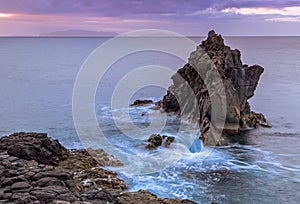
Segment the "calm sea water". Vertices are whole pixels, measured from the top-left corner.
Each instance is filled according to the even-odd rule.
[[[205,147],[201,152],[187,154],[177,163],[166,169],[153,174],[129,177],[121,174],[122,178],[126,180],[132,191],[142,188],[155,193],[163,197],[177,197],[191,199],[200,203],[206,203],[214,201],[221,203],[297,203],[300,199],[300,110],[298,106],[300,102],[300,37],[229,37],[225,40],[231,47],[241,49],[243,62],[247,64],[259,64],[266,68],[255,94],[251,101],[251,106],[255,111],[264,113],[274,128],[269,129],[261,128],[244,133],[240,138],[228,146],[211,149]],[[72,92],[76,76],[82,64],[91,52],[108,39],[104,38],[0,38],[0,105],[0,135],[6,135],[18,131],[39,131],[46,132],[51,136],[60,140],[63,145],[70,148],[82,148],[81,144],[74,127],[72,115]],[[139,141],[122,139],[122,133],[115,128],[109,107],[111,94],[119,80],[128,72],[139,66],[148,65],[153,63],[166,66],[176,70],[185,63],[174,57],[162,53],[144,52],[137,54],[133,54],[116,62],[106,74],[100,84],[96,96],[96,110],[99,123],[108,138],[122,149],[133,149]],[[164,94],[165,90],[155,87],[148,87],[135,94],[133,98],[149,98],[158,99]],[[140,116],[142,112],[151,112],[148,106],[143,108],[130,108],[131,117],[138,126],[148,125],[148,119]],[[173,118],[163,132],[171,134],[176,131],[177,118]],[[204,160],[200,159],[208,152],[212,153]]]

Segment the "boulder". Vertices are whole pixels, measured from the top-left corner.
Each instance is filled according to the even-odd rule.
[[[159,134],[152,134],[147,140],[148,144],[146,144],[145,148],[151,150],[155,149],[160,146],[167,147],[169,147],[171,143],[175,142],[175,137],[163,135],[162,136]]]
[[[32,188],[32,187],[29,183],[25,182],[19,182],[12,184],[11,189],[14,193],[18,193],[16,192],[22,193],[29,192]]]

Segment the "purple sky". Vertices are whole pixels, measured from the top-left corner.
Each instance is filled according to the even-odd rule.
[[[0,0],[0,35],[4,36],[9,35],[39,35],[40,33],[74,29],[115,32],[121,33],[138,29],[166,29],[186,35],[193,35],[197,36],[206,34],[208,30],[213,29],[224,35],[296,35],[300,36],[300,0],[186,0],[96,0]]]

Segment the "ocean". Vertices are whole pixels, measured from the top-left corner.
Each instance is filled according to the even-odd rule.
[[[298,106],[300,102],[300,37],[225,37],[225,42],[233,48],[241,50],[243,63],[250,65],[259,64],[265,68],[254,96],[249,102],[254,111],[264,113],[273,128],[260,128],[242,133],[240,137],[227,146],[211,148],[207,147],[186,154],[177,162],[166,168],[152,174],[127,176],[121,172],[120,177],[126,181],[132,191],[140,189],[146,189],[162,197],[174,197],[190,199],[199,203],[298,203],[300,199],[300,110]],[[110,38],[88,38],[0,37],[0,105],[0,135],[2,136],[21,131],[28,131],[47,132],[51,137],[56,138],[67,148],[83,148],[74,126],[72,111],[72,101],[73,87],[78,73],[82,65],[91,52]],[[143,150],[137,146],[143,141],[125,137],[117,128],[112,119],[111,98],[115,87],[122,78],[137,67],[145,66],[151,64],[157,64],[168,67],[175,71],[184,65],[184,61],[164,53],[157,53],[152,50],[123,57],[113,64],[100,83],[95,96],[95,107],[96,115],[99,125],[110,142],[122,150],[136,153]],[[130,118],[137,127],[144,128],[149,126],[151,119],[142,115],[154,113],[150,106],[143,107],[129,107]],[[146,99],[159,100],[165,93],[164,89],[154,86],[142,88],[130,99]],[[174,116],[168,121],[168,125],[163,129],[163,133],[171,135],[176,134],[178,124],[180,120]],[[149,135],[141,131],[140,137],[146,139]],[[193,38],[198,43],[204,38]],[[131,121],[122,121],[126,124]]]

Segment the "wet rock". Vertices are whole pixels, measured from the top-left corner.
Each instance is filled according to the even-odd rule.
[[[163,111],[162,107],[161,109],[162,105],[162,101],[157,101],[156,103],[155,101],[155,106],[154,106],[150,109],[155,110],[162,110]]]
[[[135,100],[133,104],[129,105],[132,106],[141,106],[154,103],[152,100]]]
[[[157,134],[152,134],[148,139],[147,141],[152,144],[156,147],[161,146],[162,144],[163,139],[161,135]]]
[[[160,134],[152,134],[147,140],[148,144],[145,145],[145,148],[151,150],[155,149],[160,146],[169,147],[171,143],[175,142],[175,137],[163,135],[162,137]]]
[[[165,147],[169,147],[171,143],[175,142],[175,137],[171,136],[166,136],[164,135],[162,136],[163,140],[163,146]]]
[[[167,112],[173,112],[183,117],[194,121],[198,123],[201,131],[201,138],[206,145],[218,145],[219,139],[215,133],[221,131],[228,135],[237,133],[247,127],[251,127],[255,128],[260,125],[266,125],[265,119],[259,118],[260,116],[252,112],[248,100],[253,96],[259,80],[260,76],[263,72],[264,68],[258,65],[249,66],[242,63],[240,51],[236,49],[232,50],[230,47],[225,45],[222,36],[217,34],[213,30],[208,33],[208,38],[202,42],[190,56],[187,64],[182,68],[178,70],[176,74],[172,76],[173,84],[169,88],[166,94],[158,104]],[[226,109],[226,118],[222,118],[217,114],[218,119],[225,119],[225,124],[222,130],[222,124],[215,122],[211,123],[212,111],[212,97],[220,103],[217,108],[220,108],[215,112],[219,113]],[[224,95],[220,91],[224,87]],[[192,93],[188,92],[190,86]],[[216,80],[218,74],[220,80]],[[181,101],[179,106],[178,97]],[[212,87],[209,91],[208,87]],[[215,69],[210,68],[215,66]],[[192,100],[194,97],[196,100]],[[224,104],[222,101],[226,101]]]
[[[128,188],[124,181],[118,178],[117,173],[98,167],[106,164],[117,165],[122,165],[122,163],[102,150],[67,150],[67,157],[62,158],[57,164],[46,164],[40,162],[40,157],[35,157],[36,160],[27,160],[23,158],[24,154],[20,155],[21,159],[16,156],[10,156],[8,152],[10,148],[5,148],[1,142],[4,141],[9,147],[11,141],[15,141],[20,144],[25,144],[31,147],[30,140],[27,138],[34,133],[21,133],[11,135],[0,141],[0,170],[4,173],[0,175],[0,203],[39,203],[43,204],[49,203],[66,204],[64,203],[80,204],[103,203],[117,203],[117,197],[120,196],[121,203],[126,199],[122,192]],[[132,199],[129,203],[148,203],[150,196],[146,193],[128,193],[124,194]],[[35,133],[36,135],[33,140],[33,144],[38,144],[37,139],[48,139],[43,134]],[[159,200],[159,198],[155,198],[157,203],[181,203],[172,201],[175,199],[167,199]],[[161,136],[162,144],[167,143],[168,138]]]

